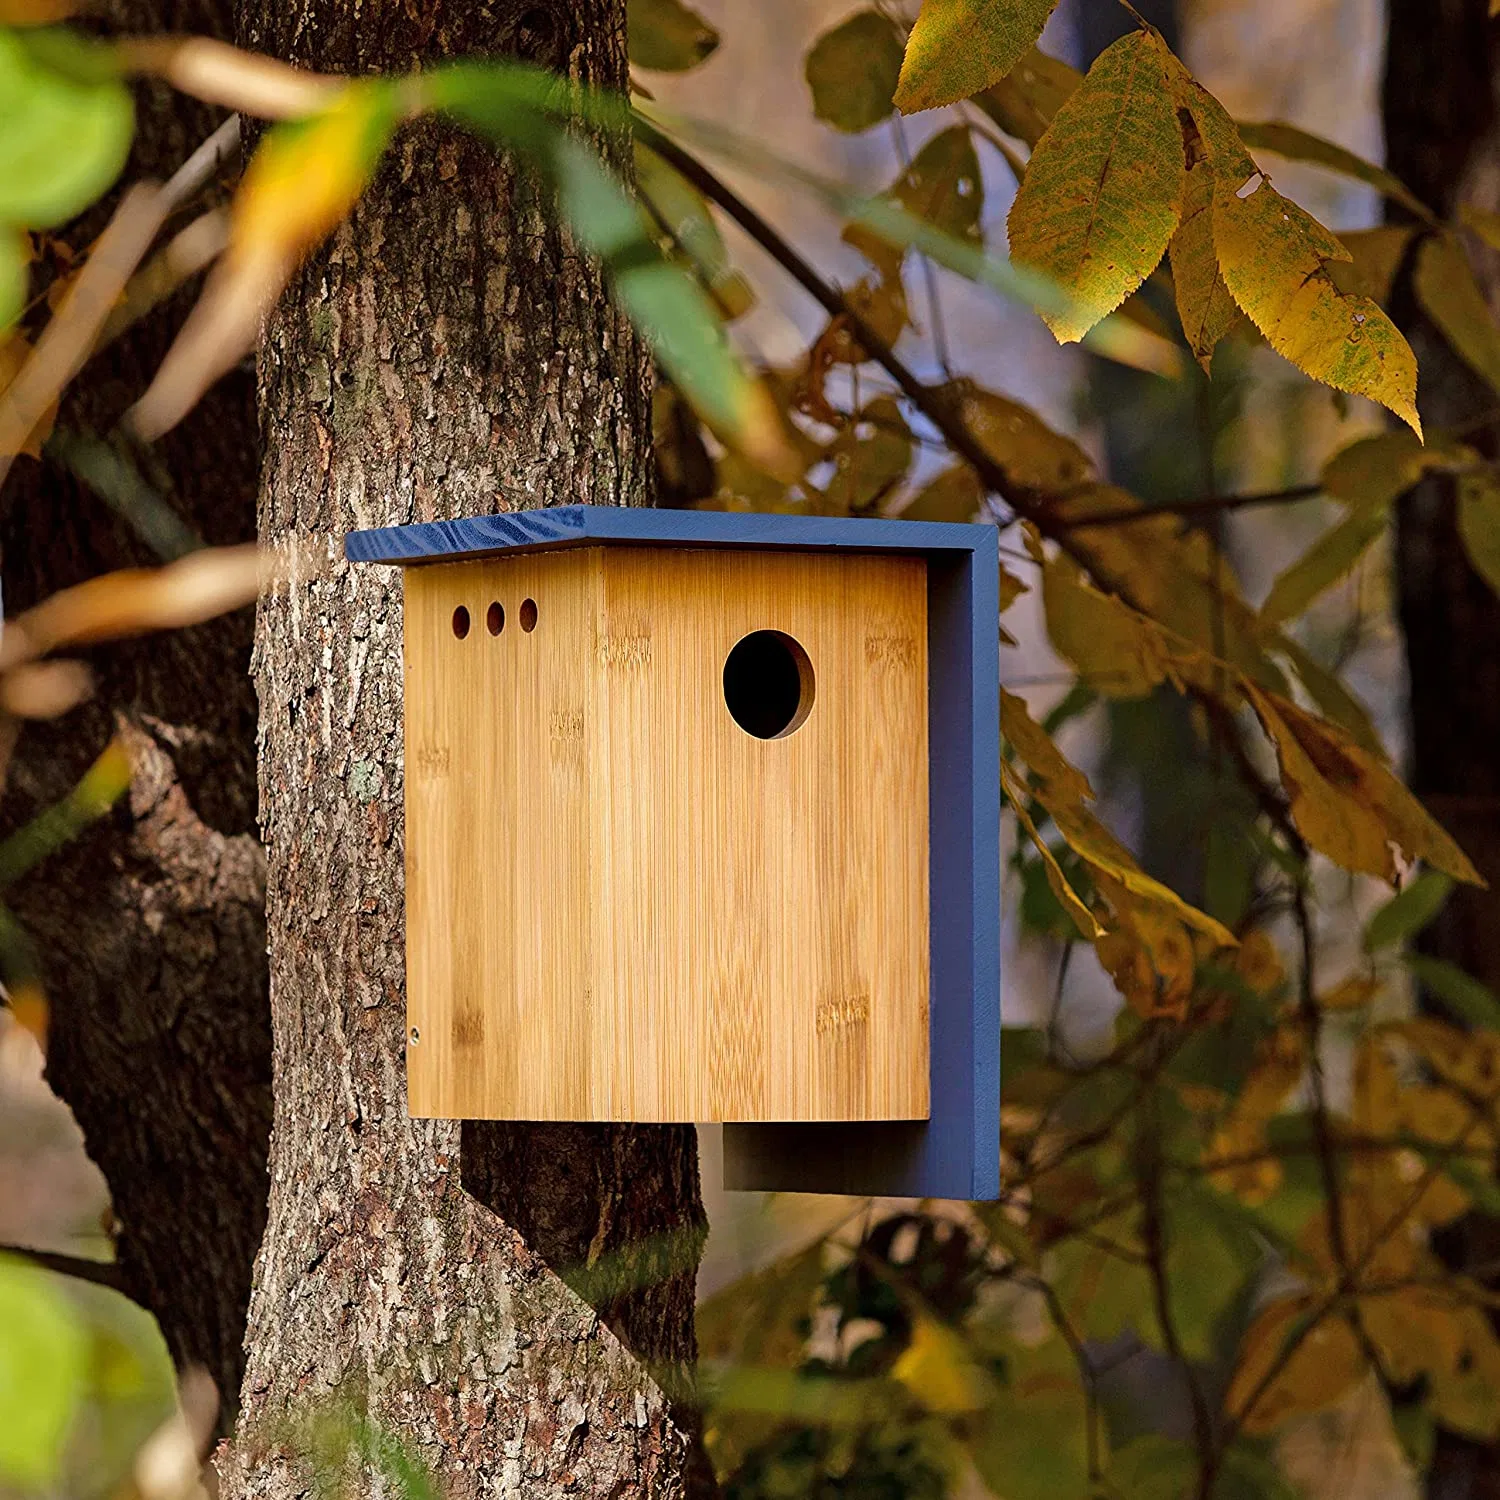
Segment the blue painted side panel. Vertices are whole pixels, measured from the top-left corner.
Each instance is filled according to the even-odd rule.
[[[896,551],[928,558],[931,911],[931,1118],[921,1122],[767,1123],[725,1125],[725,1179],[729,1187],[981,1200],[999,1194],[1000,900],[998,537],[993,527],[882,520],[574,506],[363,531],[346,536],[345,553],[352,561],[417,565],[515,551],[607,544],[809,550]]]

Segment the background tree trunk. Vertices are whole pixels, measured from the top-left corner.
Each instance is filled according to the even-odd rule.
[[[35,941],[51,1003],[47,1078],[72,1108],[112,1192],[123,1286],[157,1316],[176,1361],[207,1366],[232,1412],[243,1368],[241,1344],[253,1262],[266,1215],[265,1163],[270,1125],[270,1043],[263,912],[264,860],[255,831],[254,698],[248,671],[253,616],[249,610],[192,630],[103,648],[93,654],[100,687],[93,703],[53,724],[29,727],[18,744],[0,811],[7,832],[65,793],[117,729],[126,736],[134,763],[132,787],[116,813],[3,894]],[[69,473],[55,444],[42,462],[18,460],[5,485],[0,513],[6,607],[13,614],[49,593],[106,570],[162,561],[102,499]],[[219,384],[151,459],[150,481],[187,528],[213,544],[252,539],[258,455],[253,380],[238,372]],[[192,295],[187,292],[110,348],[72,387],[59,418],[58,436],[106,435],[152,375]],[[210,135],[222,116],[159,86],[139,89],[139,133],[123,180],[168,176]],[[217,0],[119,0],[103,9],[112,29],[231,35],[228,7]],[[78,250],[103,226],[107,205],[70,229]]]
[[[224,1465],[228,1495],[299,1495],[307,1484],[281,1418],[294,1410],[348,1402],[396,1432],[454,1494],[663,1495],[679,1488],[687,1444],[656,1384],[596,1315],[550,1273],[644,1236],[687,1244],[680,1271],[615,1320],[643,1359],[685,1361],[692,1353],[692,1269],[703,1230],[691,1128],[471,1128],[408,1119],[404,1102],[401,585],[397,570],[344,564],[341,538],[348,529],[553,503],[644,503],[648,496],[649,368],[640,345],[608,300],[598,269],[569,242],[532,181],[462,134],[431,123],[404,133],[358,211],[296,280],[266,332],[259,359],[264,460],[259,535],[294,561],[291,580],[259,609],[254,669],[261,705],[261,824],[267,847],[275,1097],[269,1222],[251,1304],[240,1441]],[[618,0],[556,0],[551,6],[371,3],[357,9],[323,0],[277,5],[241,0],[241,43],[322,69],[355,72],[404,69],[454,53],[515,52],[597,85],[624,83],[624,7]],[[462,1187],[461,1175],[498,1203],[524,1206],[532,1244]]]
[[[1409,784],[1460,841],[1490,885],[1488,890],[1460,886],[1420,943],[1427,951],[1457,964],[1500,992],[1500,601],[1471,567],[1456,528],[1454,481],[1446,478],[1424,481],[1399,505],[1396,556],[1399,610],[1409,666]],[[1383,110],[1389,166],[1428,204],[1446,217],[1462,202],[1500,210],[1500,146],[1495,103],[1497,29],[1485,0],[1390,0]],[[1419,405],[1424,423],[1435,429],[1471,428],[1465,438],[1491,459],[1500,453],[1500,421],[1482,419],[1496,411],[1496,393],[1466,367],[1416,307],[1407,282],[1393,310],[1417,353],[1420,371]],[[1429,1484],[1433,1500],[1474,1500],[1500,1496],[1500,1449],[1439,1432]],[[1445,1253],[1459,1266],[1491,1260],[1500,1249],[1500,1224],[1473,1214],[1446,1235]],[[1500,258],[1470,238],[1468,249],[1492,309],[1500,308]]]

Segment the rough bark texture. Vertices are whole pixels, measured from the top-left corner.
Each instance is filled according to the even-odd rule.
[[[1454,483],[1434,479],[1417,487],[1399,507],[1397,546],[1398,597],[1410,678],[1410,785],[1458,838],[1490,883],[1488,891],[1461,887],[1422,939],[1423,946],[1500,990],[1500,611],[1500,601],[1469,564],[1456,528]],[[1446,217],[1462,202],[1500,210],[1500,141],[1496,113],[1497,26],[1489,20],[1487,0],[1390,0],[1384,111],[1388,165],[1425,201]],[[1419,358],[1421,415],[1431,429],[1470,426],[1495,410],[1496,394],[1464,365],[1416,308],[1408,290],[1393,307]],[[1475,1500],[1500,1496],[1500,1450],[1440,1432],[1428,1487],[1435,1500]],[[1474,1215],[1447,1235],[1446,1253],[1459,1265],[1491,1261],[1500,1248],[1500,1225]],[[1500,258],[1473,240],[1467,246],[1493,310],[1500,312]],[[1472,429],[1466,438],[1490,458],[1500,454],[1500,422]]]
[[[359,209],[291,286],[259,352],[264,465],[259,534],[292,561],[292,578],[259,609],[254,670],[261,703],[261,824],[267,847],[275,1099],[269,1222],[251,1304],[240,1441],[222,1468],[228,1495],[300,1495],[308,1474],[284,1423],[288,1414],[349,1402],[398,1435],[454,1495],[659,1495],[679,1490],[687,1444],[658,1387],[601,1318],[547,1268],[587,1260],[639,1236],[701,1235],[693,1139],[688,1128],[547,1131],[498,1126],[462,1134],[458,1123],[410,1121],[404,1104],[401,585],[397,570],[345,565],[340,542],[346,529],[552,503],[643,503],[648,492],[649,368],[637,341],[607,298],[598,270],[557,229],[550,204],[487,147],[432,123],[404,134]],[[404,70],[441,54],[516,52],[598,84],[624,79],[624,12],[619,0],[556,0],[551,6],[367,3],[357,9],[325,0],[273,5],[245,0],[240,11],[243,43],[332,71]],[[643,1357],[682,1360],[692,1353],[690,1276],[651,1293],[649,1313],[616,1320]],[[514,1228],[463,1189],[462,1176],[517,1214]]]
[[[264,861],[255,833],[254,698],[248,670],[253,618],[248,610],[198,629],[97,650],[98,696],[87,708],[22,735],[0,809],[7,830],[64,793],[117,729],[125,734],[135,762],[131,792],[113,816],[4,894],[36,942],[51,1003],[47,1075],[72,1108],[112,1191],[124,1285],[158,1317],[176,1360],[207,1366],[231,1406],[239,1387],[244,1313],[266,1209],[265,1163],[270,1123],[270,1040],[263,919]],[[12,614],[53,591],[108,569],[159,562],[107,505],[52,458],[17,461],[0,499],[5,601]],[[187,525],[211,543],[252,537],[258,460],[253,381],[239,373],[222,383],[153,458],[150,480]],[[63,406],[58,431],[105,435],[151,377],[189,300],[183,296],[88,367]],[[219,117],[160,88],[139,94],[139,134],[126,178],[168,175],[210,134]],[[227,8],[209,0],[119,0],[103,17],[112,28],[229,34]],[[103,224],[103,207],[69,232],[80,250]]]

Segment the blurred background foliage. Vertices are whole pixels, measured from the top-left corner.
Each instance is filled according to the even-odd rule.
[[[1399,504],[1423,482],[1447,483],[1467,567],[1500,587],[1500,489],[1491,452],[1500,351],[1487,278],[1500,218],[1479,202],[1431,201],[1380,165],[1382,8],[1372,0],[1061,0],[735,6],[630,0],[635,188],[616,180],[592,147],[626,112],[512,63],[464,63],[415,78],[344,81],[291,70],[202,39],[114,36],[62,0],[0,0],[0,479],[17,463],[56,466],[83,481],[161,565],[95,577],[7,619],[0,645],[0,757],[26,726],[84,703],[106,643],[240,608],[297,561],[205,544],[165,494],[151,446],[252,349],[259,321],[301,261],[347,215],[404,120],[439,111],[524,160],[653,345],[661,371],[653,410],[659,504],[989,522],[1003,528],[1007,843],[1002,1201],[977,1205],[719,1197],[701,1276],[699,1403],[713,1480],[729,1496],[1407,1496],[1433,1484],[1445,1442],[1489,1452],[1500,1437],[1500,1265],[1481,1226],[1499,1218],[1500,997],[1432,937],[1491,864],[1431,817],[1398,776],[1412,731],[1391,547]],[[108,1194],[40,1074],[47,1036],[46,956],[1,905],[0,1113],[0,1494],[195,1494],[218,1403],[201,1372],[175,1370],[153,1320],[116,1291]],[[106,217],[87,214],[125,167],[140,79],[271,124],[243,166],[234,113],[164,183],[128,182]],[[380,1482],[423,1496],[443,1483],[351,1405],[316,1409],[289,1433],[322,1491]],[[80,369],[187,291],[196,299],[153,379],[107,432],[60,422],[58,400]],[[131,747],[110,739],[74,791],[0,843],[0,899],[128,791]],[[1467,419],[1418,408],[1414,323],[1488,394]]]

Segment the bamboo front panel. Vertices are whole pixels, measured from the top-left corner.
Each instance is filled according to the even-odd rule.
[[[904,557],[608,547],[413,568],[406,574],[407,938],[410,1109],[414,1115],[572,1120],[824,1120],[925,1118],[928,1112],[928,930],[925,562]],[[800,644],[812,666],[812,702],[804,723],[783,738],[759,739],[736,724],[725,701],[724,662],[737,642],[756,630],[780,630]],[[499,636],[486,628],[491,602],[506,612]],[[522,630],[521,605],[535,600],[536,629]],[[453,610],[468,609],[468,635],[454,636]]]

